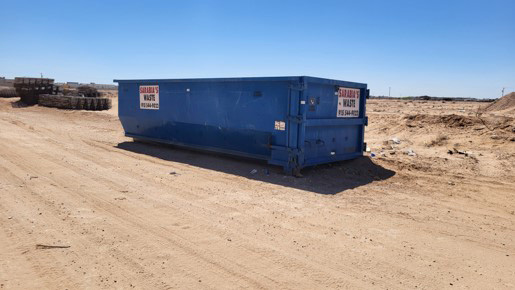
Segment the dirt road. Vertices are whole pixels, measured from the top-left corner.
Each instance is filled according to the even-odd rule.
[[[125,137],[115,111],[105,112],[68,111],[41,107],[17,107],[14,99],[0,99],[0,289],[67,288],[159,288],[230,288],[315,289],[324,288],[433,289],[450,288],[515,289],[515,142],[510,141],[513,120],[497,119],[485,125],[472,116],[477,104],[471,103],[456,104],[435,102],[370,101],[368,109],[370,118],[367,139],[375,156],[304,171],[305,178],[284,177],[280,169],[256,162],[137,143]],[[70,246],[66,248],[45,248],[38,245]],[[441,118],[451,112],[463,117]],[[387,141],[396,136],[400,144]],[[410,149],[417,155],[403,154]],[[250,174],[251,169],[259,169],[257,174]]]

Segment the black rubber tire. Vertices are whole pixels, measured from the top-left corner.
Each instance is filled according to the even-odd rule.
[[[92,98],[77,96],[67,96],[59,95],[41,94],[39,98],[38,102],[40,106],[52,107],[64,109],[85,110],[90,110],[94,111],[107,110],[111,108],[112,104],[111,100],[107,98]]]
[[[96,106],[97,102],[96,98],[90,98],[90,105],[89,110],[93,111],[96,110]]]
[[[84,98],[84,110],[90,110],[91,103],[91,99],[89,98]]]
[[[68,96],[59,95],[43,94],[39,96],[38,103],[41,106],[52,107],[64,109],[73,109],[72,101],[72,97]]]
[[[75,97],[77,100],[75,109],[78,110],[82,110],[84,107],[84,98],[80,97]]]
[[[106,101],[105,110],[108,110],[112,108],[112,100],[108,98],[106,98]]]
[[[104,99],[102,98],[97,98],[97,103],[96,110],[100,111],[103,110],[104,104]]]
[[[97,98],[89,98],[91,99],[91,103],[90,110],[94,110],[93,111],[97,110]]]
[[[0,98],[8,98],[17,97],[17,93],[15,89],[16,88],[10,88],[6,87],[8,88],[0,88]]]
[[[72,96],[70,97],[71,109],[75,109],[73,110],[77,109],[79,100],[77,97]]]

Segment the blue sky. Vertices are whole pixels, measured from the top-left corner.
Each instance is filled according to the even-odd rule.
[[[368,83],[373,95],[388,95],[388,86],[392,91],[392,96],[423,95],[490,98],[499,96],[502,87],[508,87],[507,91],[515,91],[515,0],[465,1],[458,0],[406,1],[290,1],[210,0],[154,1],[22,1],[0,0],[0,76],[37,76],[41,73],[58,81],[70,81],[111,83],[113,79],[138,78],[166,78],[307,75]]]

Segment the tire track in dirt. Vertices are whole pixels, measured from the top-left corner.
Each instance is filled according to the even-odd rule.
[[[188,259],[193,259],[198,266],[193,267],[189,270],[202,269],[218,272],[216,276],[221,275],[226,276],[226,279],[231,279],[228,277],[233,276],[257,287],[261,287],[260,285],[237,273],[235,268],[231,269],[219,263],[220,257],[213,257],[213,255],[204,251],[199,252],[195,249],[195,245],[187,241],[180,237],[175,233],[169,232],[166,228],[158,227],[156,228],[148,226],[153,222],[141,218],[123,209],[112,202],[90,193],[86,191],[82,191],[80,196],[87,197],[86,203],[92,207],[102,211],[112,219],[117,220],[120,224],[128,223],[139,230],[131,230],[128,232],[143,232],[163,239],[172,244],[174,248],[177,248],[184,252]],[[73,183],[76,178],[61,175],[59,180],[50,178],[53,183],[60,184],[60,183],[67,184]],[[34,172],[40,175],[46,174],[38,169],[25,167],[24,170]],[[73,191],[65,188],[64,192],[71,195],[78,195]],[[185,260],[181,265],[187,267],[188,261]],[[19,155],[17,163],[21,163],[21,159]],[[161,232],[166,231],[166,236]],[[95,182],[92,178],[91,183]]]
[[[307,270],[304,272],[308,273],[312,272],[312,270]],[[300,268],[301,268],[304,266],[300,264],[298,265],[296,265]],[[82,172],[82,174],[84,177],[87,173],[86,172]],[[262,254],[260,255],[264,254],[261,252],[257,252],[257,254]],[[68,168],[70,165],[71,164],[67,164]],[[99,177],[94,179],[97,180],[98,178],[102,179]],[[41,153],[37,154],[40,156],[41,156]],[[251,272],[253,271],[249,271],[247,272]],[[259,257],[258,255],[257,259]]]
[[[170,162],[116,148],[116,144],[127,140],[115,131],[121,130],[119,124],[108,123],[110,116],[97,122],[95,114],[78,114],[39,108],[25,108],[13,116],[10,110],[2,110],[0,125],[7,130],[0,133],[0,144],[8,143],[10,168],[20,162],[23,166],[18,172],[23,181],[23,172],[34,170],[40,178],[30,181],[29,188],[38,194],[22,193],[26,201],[20,212],[43,206],[58,217],[72,213],[62,231],[76,234],[85,231],[85,247],[105,243],[111,244],[115,250],[99,249],[87,257],[116,255],[119,259],[104,259],[112,265],[102,264],[98,267],[107,273],[122,274],[110,268],[114,265],[129,272],[144,272],[138,282],[147,280],[152,287],[168,287],[217,285],[248,286],[249,282],[223,271],[203,271],[202,284],[195,277],[201,270],[194,265],[218,266],[194,260],[186,267],[177,266],[193,255],[181,250],[168,250],[177,246],[162,237],[180,241],[192,241],[187,245],[191,250],[204,249],[199,255],[254,279],[263,287],[299,288],[324,286],[350,288],[410,288],[416,286],[420,288],[445,287],[450,280],[456,285],[474,285],[482,287],[509,285],[514,275],[509,258],[504,256],[515,249],[500,244],[513,241],[514,226],[508,210],[513,201],[509,196],[509,183],[504,182],[493,184],[494,178],[459,176],[464,181],[455,187],[444,186],[453,176],[438,177],[437,172],[402,171],[388,182],[373,183],[333,196],[322,196],[304,191],[175,162]],[[184,256],[173,264],[185,271],[167,271],[161,269],[158,264],[174,258],[176,254]],[[52,205],[53,200],[68,200],[76,211],[59,210],[59,205]],[[161,180],[158,171],[167,174],[171,163],[179,175]],[[1,183],[7,177],[0,174],[0,188],[19,190]],[[87,215],[104,217],[106,221],[95,222]],[[111,235],[101,235],[100,228],[111,231]],[[71,261],[61,259],[60,265],[67,266]],[[98,287],[108,288],[114,285],[98,283]],[[126,197],[124,201],[114,201],[113,197]],[[43,184],[56,184],[52,191]],[[492,195],[483,194],[483,190],[492,190]],[[23,224],[21,229],[30,228],[30,224]],[[41,264],[43,260],[36,259],[32,263]],[[137,250],[138,243],[147,247]],[[19,148],[12,142],[21,142]],[[136,168],[144,168],[141,174]]]

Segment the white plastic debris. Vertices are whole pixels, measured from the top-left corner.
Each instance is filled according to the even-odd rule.
[[[400,142],[401,142],[399,138],[395,137],[394,136],[391,140],[392,142],[396,144],[400,144]]]
[[[250,174],[255,174],[259,171],[256,169],[254,169],[250,171]]]

